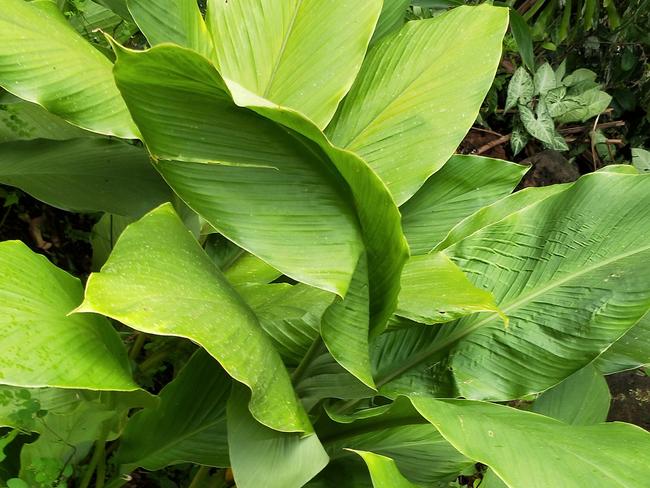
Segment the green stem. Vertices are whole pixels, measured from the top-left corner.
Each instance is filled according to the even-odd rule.
[[[134,361],[138,356],[147,338],[146,334],[142,333],[138,333],[134,342],[129,352],[129,358]]]
[[[139,370],[143,373],[147,373],[156,368],[162,363],[167,356],[169,352],[168,348],[163,348],[153,353],[144,360],[139,366]]]
[[[96,470],[96,481],[95,488],[104,488],[106,475],[106,459],[105,452],[106,454],[105,445],[105,441],[101,441],[101,443],[95,449],[100,452],[99,459]]]
[[[298,384],[302,378],[306,370],[313,360],[318,354],[323,343],[322,337],[319,335],[314,341],[297,367],[293,372],[291,376],[293,384]]]
[[[79,485],[79,488],[88,488],[93,475],[98,467],[100,463],[104,464],[104,471],[105,469],[105,461],[104,457],[105,449],[105,436],[103,433],[101,437],[95,444],[95,448],[91,459],[87,467],[86,472]],[[101,481],[101,486],[103,486],[103,478]],[[96,486],[101,487],[98,483]],[[98,479],[99,477],[99,470],[98,472]]]
[[[9,215],[11,211],[13,206],[11,205],[10,205],[5,212],[1,220],[0,221],[0,227],[1,227],[5,224],[6,220]]]
[[[205,466],[201,466],[194,477],[189,487],[190,488],[198,488],[201,484],[207,477],[209,473],[209,467]]]

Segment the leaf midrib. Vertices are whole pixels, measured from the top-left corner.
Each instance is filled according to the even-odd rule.
[[[444,340],[439,343],[434,343],[433,347],[413,356],[411,359],[393,371],[376,380],[376,386],[380,388],[408,371],[431,358],[436,354],[445,350],[452,345],[466,337],[490,322],[499,317],[494,313],[484,319],[470,326],[450,335]],[[616,255],[595,265],[583,268],[560,279],[551,282],[545,286],[535,289],[519,298],[508,305],[501,305],[501,308],[506,315],[512,310],[516,309],[551,290],[577,278],[584,275],[615,262],[640,253],[650,250],[650,244],[629,252]]]
[[[269,95],[283,58],[297,18],[304,0],[297,0],[294,12],[286,32],[272,72],[262,97],[269,100]]]

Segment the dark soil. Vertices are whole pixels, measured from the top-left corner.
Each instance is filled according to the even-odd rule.
[[[22,192],[5,187],[9,192],[13,192],[18,198],[18,202],[4,208],[5,199],[0,196],[0,241],[11,240],[21,240],[34,251],[47,256],[57,266],[83,279],[89,274],[91,267],[92,250],[89,239],[92,227],[100,216],[67,212],[47,205]]]
[[[631,423],[650,431],[650,377],[640,370],[635,370],[616,374],[607,377],[607,381],[610,389],[612,400],[608,417],[608,421],[619,421]]]
[[[581,175],[578,167],[571,163],[559,152],[551,150],[544,150],[522,161],[521,164],[531,165],[531,168],[520,184],[520,188],[549,186],[549,185],[572,182],[577,180]]]

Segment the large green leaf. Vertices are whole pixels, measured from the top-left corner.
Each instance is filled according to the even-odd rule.
[[[105,318],[94,315],[78,316],[67,316],[82,300],[83,290],[79,280],[52,265],[45,257],[35,254],[19,241],[0,242],[0,328],[2,332],[0,339],[0,384],[29,387],[50,387],[127,391],[136,390],[137,386],[132,379],[126,352],[118,335]]]
[[[399,31],[379,41],[369,52],[358,78],[327,132],[334,143],[361,155],[385,182],[400,205],[409,199],[427,179],[449,159],[475,120],[482,102],[490,87],[500,59],[502,39],[508,22],[507,9],[483,5],[478,7],[459,7],[433,19],[410,22]]]
[[[639,320],[636,325],[620,338],[598,358],[595,364],[599,370],[606,374],[614,373],[627,370],[634,369],[650,364],[650,313],[646,313],[646,315]]]
[[[76,212],[90,212],[103,211],[125,216],[139,216],[171,198],[171,191],[150,163],[147,153],[142,148],[112,140],[96,138],[83,138],[64,141],[19,141],[0,144],[0,182],[16,187],[53,206]]]
[[[537,398],[533,404],[532,410],[537,413],[560,420],[566,423],[576,425],[587,425],[600,423],[606,420],[610,405],[610,392],[606,381],[603,376],[592,364],[573,374],[557,385],[543,393]]]
[[[510,488],[545,488],[552,487],[575,488],[591,487],[598,488],[627,488],[650,476],[650,466],[642,454],[650,449],[650,434],[635,426],[618,423],[612,423],[589,426],[568,425],[553,419],[503,406],[488,403],[464,400],[438,400],[419,398],[411,400],[419,412],[436,426],[447,440],[468,457],[489,466]]]
[[[395,463],[391,458],[366,451],[355,450],[354,452],[361,456],[367,465],[372,479],[374,488],[417,488],[417,486],[408,481],[400,472]]]
[[[412,254],[423,254],[432,250],[456,224],[476,211],[511,193],[528,169],[524,166],[495,159],[473,156],[455,155],[436,173],[428,179],[422,188],[406,203],[401,208],[403,229],[409,244]]]
[[[406,11],[410,3],[410,0],[384,0],[382,10],[375,29],[371,43],[375,42],[386,35],[397,29],[401,28],[405,22]]]
[[[376,395],[376,391],[365,385],[346,370],[332,357],[322,343],[319,348],[315,350],[314,357],[306,366],[302,374],[295,382],[295,390],[308,411],[321,401],[334,398],[344,400],[361,400]]]
[[[370,310],[371,336],[381,332],[396,306],[399,289],[399,279],[403,266],[409,255],[408,246],[402,232],[399,212],[386,186],[377,176],[367,163],[352,153],[333,146],[317,127],[298,113],[290,109],[278,109],[268,102],[245,91],[237,90],[232,94],[239,105],[246,106],[264,116],[298,132],[318,146],[329,158],[331,162],[348,184],[363,234],[367,258]],[[364,286],[363,280],[357,281]]]
[[[343,366],[366,385],[372,388],[375,387],[370,365],[369,346],[369,332],[368,327],[370,318],[367,262],[364,254],[359,262],[346,297],[342,300],[337,297],[336,301],[328,308],[322,317],[320,331],[322,339],[337,362]]]
[[[401,288],[396,315],[424,324],[435,324],[449,322],[470,314],[480,312],[493,312],[502,313],[498,308],[491,293],[485,290],[477,288],[471,283],[458,266],[443,253],[434,253],[418,256],[412,256],[405,266],[402,275]],[[504,315],[503,320],[507,323],[507,319]]]
[[[0,104],[0,143],[21,140],[32,140],[41,138],[45,139],[62,140],[84,137],[94,136],[94,134],[83,130],[68,123],[47,111],[39,105],[19,100],[18,103]]]
[[[42,9],[22,0],[3,0],[3,7],[0,13],[0,85],[8,91],[24,99],[38,104],[75,125],[95,132],[126,138],[137,138],[138,134],[115,84],[111,71],[113,65],[103,54],[94,48],[71,28],[65,28],[62,24],[66,19],[56,17],[51,11],[57,9]]]
[[[208,0],[208,21],[217,51],[218,67],[224,78],[234,81],[257,95],[283,106],[298,110],[321,128],[325,127],[332,117],[340,101],[350,88],[361,65],[382,6],[381,0],[339,0],[335,2],[323,2],[319,0],[240,0],[235,2],[226,0]]]
[[[214,57],[214,50],[211,37],[200,11],[196,0],[127,0],[128,8],[136,23],[151,45],[168,42],[192,49],[208,57]]]
[[[322,422],[317,426],[322,442],[333,460],[349,455],[347,451],[351,449],[371,452],[394,460],[398,469],[410,482],[429,487],[443,481],[452,481],[458,474],[474,464],[472,460],[462,455],[441,436],[437,429],[424,419],[405,398],[399,398],[392,405],[361,411],[359,419],[343,424],[332,421]]]
[[[246,407],[248,393],[240,387],[233,387],[227,410],[228,442],[231,462],[236,483],[239,488],[258,488],[262,479],[264,488],[300,488],[322,470],[329,463],[329,458],[317,436],[313,434],[304,437],[299,434],[287,433],[274,431],[260,424],[251,416]]]
[[[167,204],[151,212],[123,232],[107,262],[99,273],[92,274],[88,280],[85,301],[76,311],[102,313],[143,332],[154,334],[186,337],[201,345],[217,360],[232,377],[250,387],[253,392],[250,407],[254,416],[268,426],[285,431],[303,431],[311,429],[309,422],[293,391],[288,375],[279,356],[262,330],[253,312],[231,287],[219,269],[213,264],[176,215],[171,205]]]
[[[262,327],[271,338],[276,349],[289,365],[297,365],[307,352],[310,346],[318,337],[322,316],[333,301],[333,294],[303,284],[291,285],[284,283],[277,284],[251,285],[238,288],[239,293],[243,296],[256,313]]]
[[[156,471],[170,465],[188,462],[210,466],[229,467],[226,425],[226,406],[231,387],[230,379],[211,356],[204,351],[198,350],[174,380],[160,392],[160,403],[157,407],[143,410],[130,419],[121,439],[116,461],[130,471],[137,467]]]
[[[557,184],[544,187],[536,187],[526,188],[481,209],[464,219],[451,229],[445,239],[437,245],[434,251],[440,251],[462,240],[488,226],[504,219],[547,198],[563,191],[571,187],[571,184]]]
[[[353,209],[335,176],[322,156],[277,125],[235,105],[229,96],[219,74],[206,59],[190,51],[172,46],[161,46],[142,53],[120,49],[115,69],[116,80],[162,174],[183,200],[222,234],[296,280],[341,294],[345,293],[363,248]]]
[[[175,191],[213,226],[230,239],[290,277],[317,287],[344,295],[363,252],[367,255],[368,275],[355,280],[355,296],[359,296],[364,286],[369,286],[371,332],[376,333],[382,329],[396,306],[401,269],[409,252],[401,228],[399,212],[388,190],[366,163],[353,154],[334,147],[314,124],[295,111],[281,108],[239,87],[232,92],[237,104],[252,111],[236,107],[219,74],[203,57],[181,48],[162,46],[143,53],[120,50],[116,67],[118,83],[153,155],[160,159],[158,167]],[[358,351],[364,351],[368,323],[357,323]],[[363,313],[358,300],[353,304],[334,304],[361,318]],[[344,362],[346,368],[367,379],[370,372],[357,373],[358,364]],[[156,106],[151,103],[151,93],[156,93]],[[345,352],[336,355],[343,363]]]
[[[503,400],[518,398],[547,389],[589,363],[634,325],[650,306],[650,246],[643,230],[650,224],[650,179],[641,175],[598,173],[584,177],[572,186],[477,231],[443,251],[463,269],[475,286],[492,291],[500,308],[510,319],[510,327],[504,328],[497,314],[479,314],[439,328],[410,328],[385,334],[378,342],[375,356],[381,359],[375,380],[385,394],[408,393],[458,395],[468,398]]]

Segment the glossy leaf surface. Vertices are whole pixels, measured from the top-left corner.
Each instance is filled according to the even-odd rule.
[[[244,0],[235,2],[226,0],[208,0],[208,23],[214,39],[220,73],[227,79],[232,80],[252,92],[279,105],[299,111],[321,128],[325,127],[332,117],[340,101],[350,88],[360,67],[382,6],[381,0],[339,0],[335,2],[323,2],[319,0]]]
[[[151,46],[167,42],[192,49],[210,58],[214,57],[214,51],[211,37],[197,4],[196,0],[127,0],[128,8],[134,20],[149,42]]]
[[[17,241],[0,242],[0,327],[3,332],[0,338],[0,343],[3,353],[0,357],[0,384],[28,387],[49,387],[129,391],[137,389],[137,385],[133,382],[126,352],[117,333],[105,318],[95,315],[68,315],[83,299],[83,290],[79,280],[54,266],[43,256],[33,253],[24,243]]]
[[[124,231],[107,262],[99,273],[92,274],[88,281],[84,303],[79,307],[78,312],[99,312],[143,332],[189,338],[204,347],[224,368],[234,378],[250,387],[253,393],[249,406],[254,416],[273,428],[286,431],[298,431],[311,430],[309,422],[293,391],[288,375],[279,356],[262,330],[253,312],[229,284],[219,269],[214,265],[179,219],[170,204],[166,204],[151,212]]]
[[[305,143],[276,124],[235,105],[218,73],[209,62],[197,54],[173,46],[161,46],[143,53],[120,50],[115,72],[118,84],[154,158],[159,160],[158,167],[167,181],[189,206],[229,239],[294,279],[344,295],[362,250],[362,243],[354,212],[327,161]]]
[[[399,205],[412,196],[425,181],[449,159],[475,120],[482,102],[492,82],[501,55],[501,43],[507,24],[508,15],[506,9],[483,5],[478,7],[460,7],[432,19],[409,22],[402,29],[383,39],[372,48],[353,87],[327,132],[334,143],[358,154],[367,161],[387,185]],[[456,73],[465,73],[459,78]]]
[[[375,355],[382,360],[375,378],[379,385],[390,383],[383,391],[387,393],[426,391],[430,393],[496,400],[511,399],[546,390],[590,362],[636,323],[647,310],[650,299],[650,287],[645,269],[649,262],[650,246],[641,229],[650,218],[650,180],[640,175],[597,173],[583,178],[573,185],[481,229],[444,250],[477,287],[492,291],[501,310],[510,318],[510,327],[504,328],[497,314],[472,316],[434,330],[426,328],[395,331],[381,337]],[[601,192],[607,188],[607,199]]]
[[[611,397],[607,383],[602,374],[592,364],[573,374],[557,385],[543,393],[537,398],[533,404],[532,410],[537,413],[560,420],[568,424],[579,425],[588,425],[600,423],[605,421],[609,410]]]
[[[401,207],[403,228],[412,253],[416,255],[429,252],[440,242],[455,225],[476,211],[511,193],[526,171],[527,167],[495,159],[476,156],[455,155],[437,172],[431,176],[415,195]]]
[[[78,212],[108,212],[119,215],[137,217],[171,199],[171,191],[164,181],[151,165],[147,153],[141,148],[121,142],[97,138],[82,138],[63,141],[50,141],[46,140],[14,142],[0,144],[0,182],[17,187],[46,203],[66,210]]]
[[[104,55],[93,47],[72,29],[65,26],[67,20],[55,9],[42,9],[23,0],[3,0],[3,7],[0,13],[0,85],[8,91],[24,99],[38,104],[73,124],[98,133],[126,138],[137,138],[137,130],[117,89],[112,73],[112,64]]]
[[[417,488],[417,486],[409,482],[399,471],[394,461],[387,457],[365,451],[353,451],[362,457],[368,467],[373,483],[374,488]]]
[[[285,433],[272,430],[260,424],[251,416],[246,408],[248,394],[240,387],[234,387],[228,404],[227,415],[230,457],[237,486],[241,488],[258,488],[260,480],[264,480],[264,486],[268,488],[300,488],[322,470],[330,460],[315,433],[304,437],[299,434]]]
[[[396,315],[424,324],[435,324],[449,322],[470,314],[480,312],[500,312],[492,296],[488,291],[477,288],[471,283],[458,266],[443,253],[434,253],[418,256],[412,256],[404,268],[402,276],[402,283]]]
[[[413,399],[414,406],[441,431],[443,436],[465,455],[488,466],[510,487],[546,488],[550,486],[560,486],[570,488],[588,486],[599,488],[623,487],[634,486],[635,480],[647,478],[650,473],[648,463],[638,453],[647,451],[650,447],[650,434],[642,429],[628,424],[612,423],[589,426],[572,426],[549,418],[503,406],[466,400]],[[517,462],[525,458],[525,463]]]

